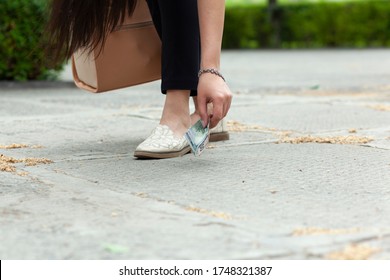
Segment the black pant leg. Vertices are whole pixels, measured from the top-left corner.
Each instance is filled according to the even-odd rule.
[[[197,0],[148,0],[148,2],[156,28],[162,39],[162,82],[161,87],[163,94],[168,90],[190,90],[192,96],[197,96],[198,74],[200,63],[200,36],[198,15]]]
[[[161,16],[158,1],[154,0],[146,0],[147,3],[149,8],[150,13],[152,17],[153,22],[160,39],[162,39],[162,35]],[[140,0],[142,1],[144,0]]]

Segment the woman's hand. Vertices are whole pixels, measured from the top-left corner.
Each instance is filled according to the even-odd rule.
[[[222,78],[216,75],[209,73],[204,73],[199,79],[198,87],[197,108],[204,125],[206,127],[210,119],[210,128],[215,127],[221,119],[222,120],[226,116],[230,108],[231,103],[232,99],[232,94],[229,88],[225,82]],[[207,112],[208,104],[212,104],[212,112]]]
[[[210,68],[219,69],[224,20],[225,6],[225,0],[198,0],[198,7],[201,42],[201,69],[205,69]],[[232,98],[230,90],[222,78],[217,75],[210,73],[203,73],[199,79],[198,88],[197,109],[200,115],[204,125],[207,125],[210,118],[210,127],[213,128],[225,117],[229,110]],[[207,112],[207,108],[210,103],[213,105],[212,113],[210,117]]]

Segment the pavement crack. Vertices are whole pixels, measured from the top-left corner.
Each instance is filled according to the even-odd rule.
[[[136,114],[124,114],[118,113],[120,114],[114,114],[114,116],[125,116],[133,118],[146,120],[150,120],[155,121],[160,119],[158,118],[144,115]]]
[[[144,199],[148,199],[156,202],[167,203],[178,207],[186,211],[197,213],[224,220],[231,220],[234,218],[230,214],[219,211],[210,210],[201,208],[178,203],[176,201],[163,199],[161,198],[150,196],[149,194],[145,193],[132,193],[133,195]]]
[[[67,162],[82,161],[101,160],[117,159],[119,157],[124,158],[129,157],[131,156],[127,153],[116,153],[118,154],[110,155],[104,155],[90,154],[78,155],[74,155],[72,158],[64,159],[56,161],[57,162]]]
[[[379,150],[383,150],[387,151],[390,150],[390,148],[379,147],[366,144],[361,144],[363,145],[358,145],[363,147],[370,148]]]
[[[235,226],[232,226],[234,225],[218,222],[207,222],[209,223],[205,223],[195,224],[195,226],[201,227],[216,226],[227,227],[231,228],[235,228]]]
[[[379,234],[374,236],[370,236],[355,240],[354,243],[361,243],[377,240],[383,239],[390,238],[390,233],[386,233],[384,234]]]

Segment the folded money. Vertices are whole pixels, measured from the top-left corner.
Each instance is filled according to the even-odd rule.
[[[192,151],[195,156],[198,156],[203,152],[207,145],[209,141],[209,126],[208,126],[204,128],[201,120],[200,120],[194,124],[185,134],[185,136],[187,140],[188,141]]]

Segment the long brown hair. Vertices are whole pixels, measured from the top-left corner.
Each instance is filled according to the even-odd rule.
[[[49,40],[48,52],[53,59],[53,61],[57,61],[70,58],[73,53],[81,47],[89,47],[94,50],[104,41],[108,33],[114,30],[116,26],[122,22],[127,14],[131,15],[134,10],[137,0],[51,0],[50,5],[50,16],[47,28]]]

